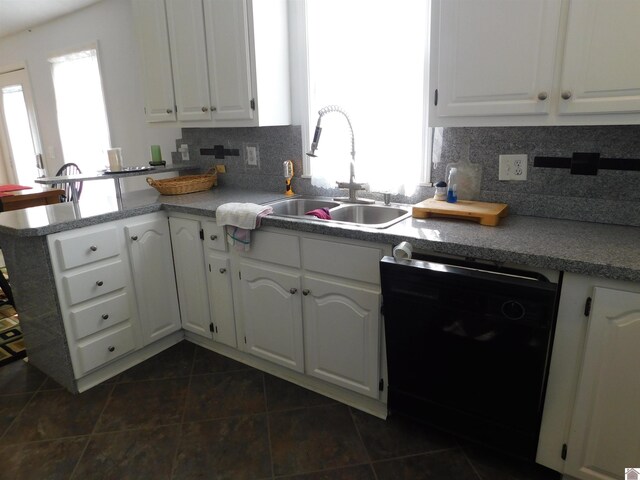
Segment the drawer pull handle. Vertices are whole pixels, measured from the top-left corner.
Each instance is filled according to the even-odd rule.
[[[218,237],[217,235],[211,235],[210,238],[212,241],[216,241]]]
[[[289,290],[291,294],[295,294],[297,293],[297,289],[296,288],[292,288]]]
[[[221,268],[220,267],[219,272],[222,274],[226,273],[226,268]]]
[[[102,314],[101,317],[103,320],[107,320],[109,317],[109,315],[107,314]]]
[[[310,294],[310,290],[308,289],[303,289],[302,293],[303,293],[304,296],[306,296]]]
[[[98,246],[92,245],[91,244],[90,249],[93,252],[97,251],[98,248],[96,247]]]
[[[131,235],[131,239],[132,241],[136,241],[138,240],[138,236],[137,235],[133,235],[132,237]]]
[[[96,285],[99,286],[103,286],[104,282],[103,284],[103,281],[96,281]]]
[[[113,352],[115,351],[115,347],[113,346],[109,346],[108,349],[109,352]]]

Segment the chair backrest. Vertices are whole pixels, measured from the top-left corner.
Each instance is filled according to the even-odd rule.
[[[53,185],[53,187],[62,189],[65,191],[64,198],[61,198],[61,201],[70,201],[79,200],[82,191],[83,181],[76,181],[74,182],[62,183]],[[83,173],[75,163],[66,163],[60,168],[56,174],[56,176],[64,176]],[[77,197],[74,199],[74,187]]]

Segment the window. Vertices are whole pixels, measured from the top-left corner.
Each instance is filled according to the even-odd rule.
[[[7,178],[1,180],[5,183],[17,183],[27,186],[36,186],[35,179],[40,175],[36,160],[36,154],[40,152],[40,144],[35,119],[35,112],[29,86],[26,70],[20,69],[14,71],[0,74],[0,141],[5,147],[4,153],[7,157],[4,165],[7,171]],[[4,155],[0,151],[0,159]]]
[[[332,104],[339,105],[348,113],[354,130],[356,158],[356,181],[369,183],[372,190],[411,194],[416,185],[424,180],[427,138],[425,103],[425,62],[428,26],[427,2],[423,0],[400,0],[392,2],[385,0],[306,0],[309,127],[314,129],[320,108]],[[348,181],[351,145],[349,126],[341,114],[328,114],[322,117],[322,135],[316,158],[310,159],[307,168],[314,185],[335,188],[335,181]]]
[[[50,58],[56,101],[58,125],[64,159],[64,163],[76,163],[83,173],[96,171],[105,167],[107,160],[106,150],[110,147],[110,138],[97,55],[97,47],[93,45],[85,49]],[[116,195],[112,182],[104,181],[94,181],[89,188],[83,189],[83,199],[91,198],[98,201],[106,195]]]

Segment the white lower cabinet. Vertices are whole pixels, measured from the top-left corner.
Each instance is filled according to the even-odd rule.
[[[304,372],[302,319],[301,276],[299,272],[286,270],[267,264],[260,264],[245,260],[240,262],[241,279],[240,279],[246,350],[255,355],[299,372]]]
[[[591,313],[571,427],[565,473],[580,479],[622,479],[626,468],[637,466],[640,462],[640,417],[637,412],[640,405],[640,376],[637,369],[640,364],[640,293],[595,287],[593,291]]]
[[[376,399],[379,394],[378,385],[379,381],[380,327],[379,311],[380,305],[380,292],[370,289],[306,275],[304,279],[303,299],[306,370],[308,374]]]
[[[208,251],[206,259],[208,270],[208,286],[210,309],[213,328],[213,332],[214,340],[232,347],[237,347],[233,299],[230,260],[226,254],[222,254],[214,251]]]
[[[158,340],[180,329],[167,218],[164,213],[156,213],[49,235],[48,241],[55,281],[75,378],[81,379],[109,363]]]
[[[380,366],[380,308],[381,296],[379,282],[378,261],[385,253],[384,247],[361,242],[339,241],[306,234],[301,235],[262,230],[252,233],[251,251],[239,253],[239,295],[236,303],[239,309],[245,337],[245,351],[278,364],[375,399],[379,398]]]
[[[132,221],[125,226],[125,239],[129,251],[140,318],[142,327],[143,343],[148,344],[181,328],[180,315],[177,302],[177,295],[174,268],[171,259],[172,254],[168,221],[165,216],[154,216]]]
[[[187,218],[170,217],[170,223],[171,237],[180,311],[182,322],[182,327],[186,330],[208,338],[212,338],[207,282],[204,266],[203,237],[200,221]]]
[[[603,279],[568,273],[564,275],[543,415],[537,462],[564,473],[567,477],[585,480],[623,480],[626,468],[637,466],[640,461],[640,417],[637,413],[640,402],[640,377],[638,373],[640,358],[640,284],[636,283]]]

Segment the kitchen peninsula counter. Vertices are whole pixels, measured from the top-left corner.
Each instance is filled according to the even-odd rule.
[[[409,241],[415,249],[436,254],[447,254],[570,272],[592,276],[640,282],[640,227],[601,224],[568,220],[512,215],[503,219],[498,227],[483,226],[471,221],[438,218],[420,219],[409,218],[386,229],[380,230],[313,219],[300,219],[293,217],[268,216],[262,220],[262,225],[395,245],[402,241]],[[216,208],[223,203],[232,202],[266,203],[286,197],[276,192],[260,192],[221,187],[209,191],[177,196],[162,196],[151,188],[124,194],[121,207],[114,199],[98,205],[65,203],[0,214],[0,240],[4,246],[20,237],[39,237],[58,232],[163,210],[186,213],[214,218]]]

